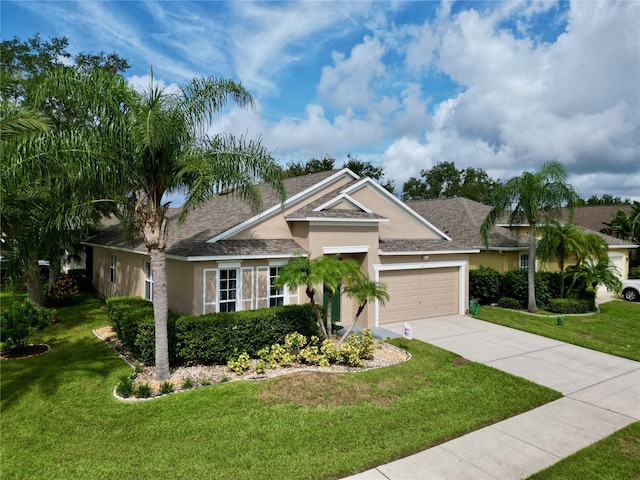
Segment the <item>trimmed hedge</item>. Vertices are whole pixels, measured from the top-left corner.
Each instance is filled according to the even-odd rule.
[[[115,297],[107,299],[107,312],[112,326],[118,338],[131,355],[146,365],[155,365],[155,326],[153,304],[139,297]],[[175,322],[179,316],[169,311],[167,320],[168,326],[169,358],[171,363],[175,363]]]
[[[168,326],[169,355],[171,364],[225,364],[240,353],[245,352],[255,357],[260,349],[276,343],[282,343],[287,334],[298,332],[308,337],[319,334],[311,305],[305,304],[229,313],[218,313],[199,316],[180,316],[169,311]],[[155,331],[152,304],[138,297],[120,297],[107,299],[107,311],[115,332],[131,355],[146,365],[153,365],[155,361]]]
[[[528,304],[528,271],[524,269],[506,271],[503,276],[503,296],[518,299],[523,306]],[[548,285],[547,280],[543,272],[536,272],[535,282],[536,302],[539,307],[545,307],[551,298]]]
[[[590,312],[589,300],[581,300],[570,298],[564,298],[562,299],[558,298],[550,300],[547,309],[551,312],[565,314],[578,314]]]
[[[596,311],[596,297],[597,293],[595,289],[587,288],[588,289],[581,290],[571,295],[571,298],[586,302],[588,309],[587,311]]]
[[[176,321],[176,347],[177,361],[187,363],[224,364],[241,353],[246,352],[252,357],[256,357],[258,351],[267,346],[283,342],[287,334],[297,332],[307,337],[318,334],[317,324],[310,304],[266,308],[257,310],[181,317]]]
[[[517,309],[523,308],[523,304],[517,299],[509,297],[503,297],[498,300],[498,305],[503,308],[508,309],[519,310]]]
[[[500,298],[502,289],[502,274],[496,270],[492,268],[484,266],[469,271],[469,286],[471,297],[477,299],[480,304],[487,305],[495,302]]]

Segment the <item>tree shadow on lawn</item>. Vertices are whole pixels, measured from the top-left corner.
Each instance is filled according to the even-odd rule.
[[[91,326],[83,326],[88,331],[80,336],[64,332],[69,326],[64,320],[41,333],[35,341],[49,344],[50,350],[46,354],[28,358],[2,360],[2,391],[1,407],[4,414],[25,396],[34,394],[37,390],[39,398],[46,400],[55,396],[64,385],[68,385],[72,396],[74,390],[78,392],[92,388],[104,388],[110,391],[115,384],[117,376],[130,370],[129,366],[106,345],[92,334]],[[71,326],[75,331],[79,326]]]

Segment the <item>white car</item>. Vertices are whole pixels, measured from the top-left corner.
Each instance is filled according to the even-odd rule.
[[[626,301],[636,302],[640,301],[640,279],[630,279],[622,281],[622,289],[621,294],[623,299],[628,300]]]

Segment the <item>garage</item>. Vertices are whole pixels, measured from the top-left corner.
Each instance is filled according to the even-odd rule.
[[[392,270],[380,271],[379,280],[386,285],[390,298],[385,306],[380,305],[379,314],[379,324],[391,323],[445,315],[459,314],[460,276],[460,267],[447,267],[445,268],[427,268],[403,270]]]

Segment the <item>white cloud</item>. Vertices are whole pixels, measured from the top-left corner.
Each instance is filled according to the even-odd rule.
[[[413,172],[429,167],[438,161],[454,161],[459,168],[469,166],[484,168],[489,174],[503,178],[519,174],[526,169],[536,169],[545,161],[558,160],[566,164],[572,178],[580,179],[582,189],[593,189],[598,186],[588,176],[605,171],[614,179],[617,172],[631,174],[623,180],[609,183],[610,193],[638,198],[640,107],[640,42],[637,34],[640,17],[640,5],[636,2],[575,2],[571,4],[566,32],[553,43],[541,43],[523,35],[531,17],[548,10],[549,4],[499,4],[494,11],[479,12],[469,9],[447,18],[441,16],[437,25],[422,27],[407,48],[407,63],[414,71],[428,68],[432,57],[428,53],[433,46],[434,32],[438,32],[439,43],[435,48],[434,61],[437,68],[464,87],[463,93],[442,102],[433,113],[433,126],[425,131],[425,140],[418,143],[400,139],[390,146],[383,156],[386,168],[395,171],[400,185]],[[508,30],[497,28],[502,20],[515,18],[522,22],[517,37]],[[423,59],[417,53],[421,48],[427,51]],[[412,147],[418,154],[407,152]]]
[[[276,94],[280,91],[276,79],[279,73],[292,64],[300,61],[304,56],[314,52],[316,48],[330,37],[334,29],[340,31],[354,27],[350,13],[366,7],[366,3],[358,4],[349,3],[337,5],[327,2],[291,2],[282,4],[244,1],[232,3],[233,13],[239,18],[227,32],[233,39],[234,53],[234,68],[242,80],[260,91]]]
[[[382,56],[385,52],[383,46],[379,40],[371,37],[365,37],[362,43],[357,44],[351,51],[347,59],[343,53],[337,52],[332,53],[333,66],[325,66],[322,70],[322,75],[318,87],[318,93],[338,109],[364,107],[370,104],[372,95],[370,91],[372,81],[385,74],[385,67],[382,61]]]
[[[149,91],[151,83],[151,76],[149,75],[140,76],[134,75],[128,78],[127,83],[133,87],[136,91],[140,92],[144,92]],[[176,94],[180,93],[180,87],[174,83],[167,85],[163,79],[159,79],[154,77],[154,83],[166,92],[166,93],[171,94],[171,93]]]

